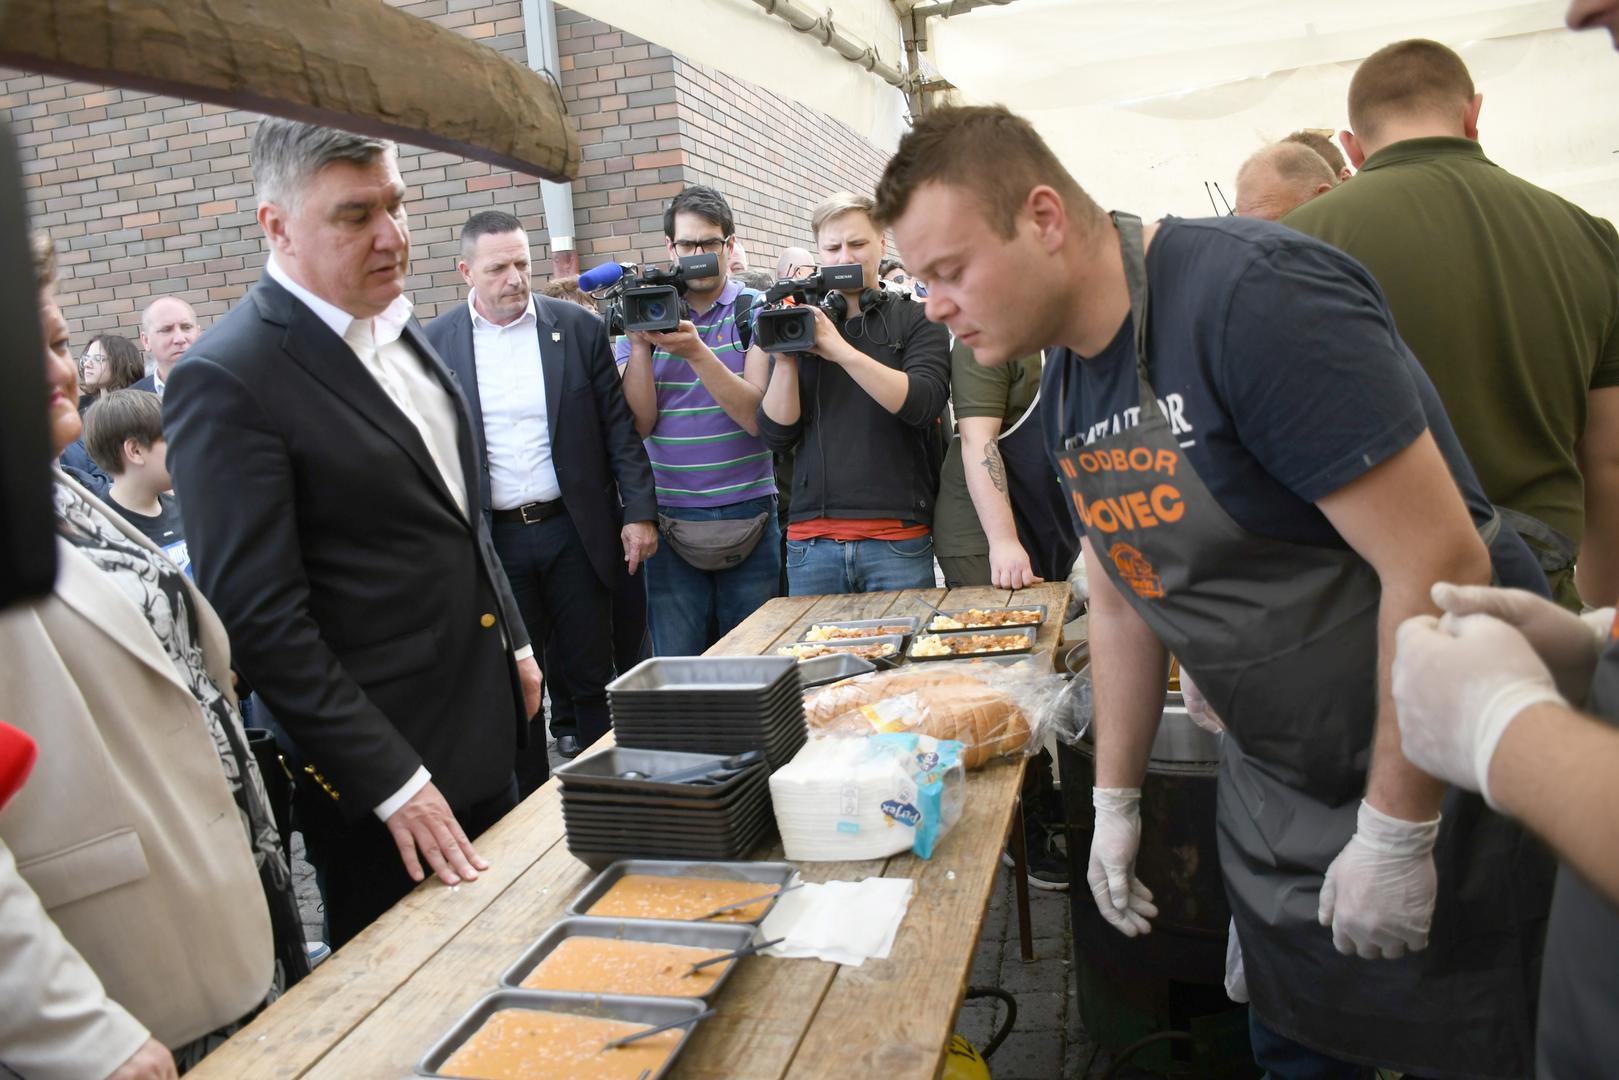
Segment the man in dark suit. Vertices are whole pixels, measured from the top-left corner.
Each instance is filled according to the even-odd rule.
[[[176,366],[164,405],[171,469],[184,506],[196,579],[229,628],[236,666],[264,699],[308,765],[299,785],[298,818],[323,887],[333,946],[349,940],[424,877],[421,859],[448,885],[475,878],[486,866],[469,841],[514,805],[513,753],[540,701],[540,681],[527,634],[483,523],[472,426],[463,397],[415,323],[403,292],[410,238],[393,143],[284,120],[265,119],[254,134],[252,156],[259,220],[273,252],[263,278]]]
[[[558,681],[563,682],[576,714],[576,731],[552,725],[560,753],[569,758],[607,732],[610,725],[605,689],[614,672],[612,592],[622,562],[632,574],[657,548],[656,505],[651,467],[622,391],[603,320],[578,305],[532,293],[530,286],[530,248],[526,231],[516,218],[497,210],[473,214],[462,230],[459,269],[471,290],[467,300],[431,321],[425,333],[455,374],[468,400],[480,442],[479,491],[492,520],[491,533],[526,622],[547,628],[544,650],[556,708]],[[517,777],[524,792],[543,783],[549,771],[542,746],[521,756]]]
[[[175,296],[160,296],[149,303],[142,313],[140,325],[140,340],[142,347],[152,358],[153,371],[132,385],[134,389],[145,390],[163,397],[172,371],[188,350],[198,339],[200,330],[195,312],[187,302]]]

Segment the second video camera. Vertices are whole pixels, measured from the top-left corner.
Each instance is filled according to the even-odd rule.
[[[815,341],[815,321],[810,307],[818,306],[831,317],[835,325],[841,326],[847,316],[848,302],[840,293],[864,288],[864,270],[859,264],[825,267],[805,278],[780,280],[767,291],[754,318],[753,341],[766,352],[781,353],[811,352]]]

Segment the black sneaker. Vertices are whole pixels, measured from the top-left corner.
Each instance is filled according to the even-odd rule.
[[[1031,887],[1051,891],[1067,891],[1071,885],[1067,855],[1056,835],[1030,822],[1026,829],[1027,880]],[[1003,851],[1002,864],[1013,868],[1014,862],[1010,851]]]

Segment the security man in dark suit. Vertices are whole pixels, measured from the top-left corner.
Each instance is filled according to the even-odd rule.
[[[458,379],[470,405],[480,443],[480,495],[492,518],[491,533],[526,622],[547,627],[544,652],[551,681],[554,715],[561,681],[576,713],[576,731],[552,723],[560,754],[568,758],[606,733],[610,725],[605,688],[614,675],[611,591],[620,575],[619,556],[631,574],[658,548],[653,472],[622,391],[604,322],[583,307],[531,292],[529,240],[519,219],[497,210],[474,214],[462,229],[459,269],[470,288],[468,299],[430,322],[425,332]],[[543,783],[549,772],[542,745],[519,757],[518,780],[524,794]]]
[[[195,578],[230,630],[235,665],[259,692],[306,762],[296,812],[323,890],[333,947],[351,938],[423,879],[422,859],[447,885],[473,880],[487,865],[469,842],[515,804],[514,752],[540,702],[540,677],[522,620],[483,523],[472,422],[462,395],[416,324],[402,291],[408,265],[409,237],[394,144],[281,119],[265,119],[254,134],[252,157],[259,220],[273,252],[264,277],[177,365],[164,402],[170,468],[184,504]]]

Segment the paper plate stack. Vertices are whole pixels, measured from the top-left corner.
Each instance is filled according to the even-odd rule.
[[[762,752],[772,770],[788,762],[807,739],[801,684],[795,660],[785,657],[658,657],[643,662],[607,686],[617,745],[624,747],[728,755],[754,750]]]
[[[726,756],[616,747],[580,758],[558,770],[567,843],[574,856],[596,868],[622,858],[729,860],[745,856],[766,837],[773,820],[768,789],[769,768],[761,752]]]
[[[917,819],[917,787],[911,771],[915,768],[903,756],[876,752],[868,739],[831,737],[810,740],[791,762],[771,775],[769,785],[774,812],[787,859],[798,861],[846,861],[879,858],[912,849]]]

